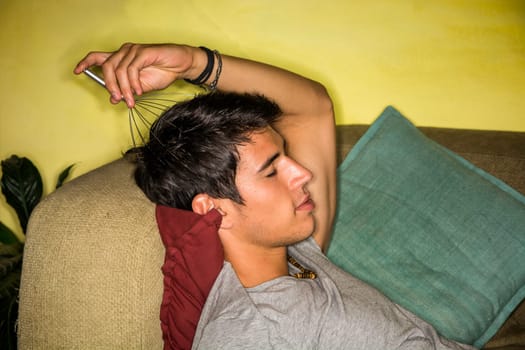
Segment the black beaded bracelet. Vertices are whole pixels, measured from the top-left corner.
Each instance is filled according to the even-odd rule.
[[[205,83],[209,78],[211,75],[214,66],[215,56],[213,52],[209,49],[205,47],[201,46],[199,48],[205,51],[207,55],[207,64],[205,68],[201,74],[195,79],[184,79],[188,82],[195,85],[201,85]]]

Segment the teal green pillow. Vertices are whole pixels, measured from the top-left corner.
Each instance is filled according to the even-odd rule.
[[[392,107],[388,107],[359,141],[338,169],[339,183],[339,201],[333,237],[327,255],[337,265],[380,290],[388,297],[433,325],[440,334],[451,339],[481,347],[493,336],[514,309],[525,296],[525,197],[502,182],[424,136],[417,128]]]

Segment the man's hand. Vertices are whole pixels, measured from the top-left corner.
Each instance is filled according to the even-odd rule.
[[[171,44],[151,44],[147,45],[127,43],[115,52],[91,52],[78,63],[74,70],[74,74],[80,74],[86,69],[93,66],[101,66],[107,89],[111,95],[111,103],[117,103],[124,99],[130,108],[135,105],[134,95],[141,95],[146,92],[163,89],[178,79],[187,78],[191,79],[197,77],[206,65],[205,53],[201,50],[190,46]]]

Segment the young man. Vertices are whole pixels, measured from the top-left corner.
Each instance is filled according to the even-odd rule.
[[[152,127],[150,141],[143,147],[136,176],[138,183],[153,202],[193,210],[201,215],[215,208],[222,216],[219,234],[227,261],[208,298],[194,340],[193,348],[320,349],[459,349],[468,347],[440,338],[428,324],[388,300],[375,290],[335,267],[322,253],[327,248],[335,212],[336,194],[335,124],[331,101],[325,89],[318,83],[279,68],[247,60],[218,54],[207,49],[180,45],[146,45],[126,44],[114,53],[91,52],[75,68],[76,74],[93,65],[101,65],[112,104],[124,100],[130,108],[135,104],[133,95],[164,88],[179,78],[210,85],[220,91],[175,106]]]

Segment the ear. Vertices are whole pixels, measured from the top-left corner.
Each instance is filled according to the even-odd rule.
[[[192,203],[192,210],[196,213],[202,215],[204,215],[215,207],[214,203],[213,198],[206,194],[198,194],[193,198]]]
[[[217,210],[222,216],[221,229],[230,229],[232,226],[232,222],[230,222],[231,216],[227,215],[227,211],[223,207],[229,208],[228,207],[227,199],[217,199],[210,196],[206,194],[197,194],[192,201],[192,211],[200,215],[204,215],[213,209]]]

